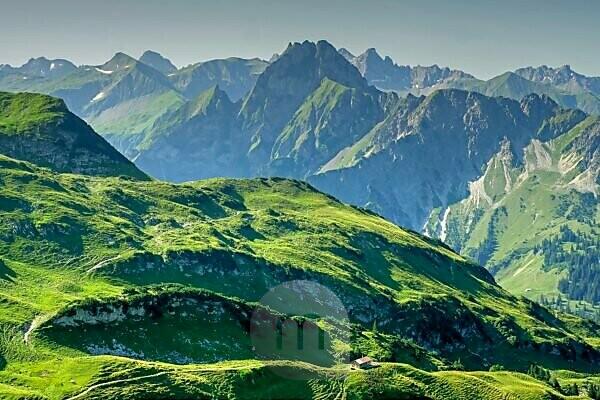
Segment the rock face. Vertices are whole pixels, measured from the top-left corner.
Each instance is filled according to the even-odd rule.
[[[40,329],[43,335],[61,344],[76,348],[93,355],[116,355],[140,359],[157,360],[179,364],[205,362],[215,362],[227,359],[238,359],[251,357],[249,333],[249,321],[252,310],[243,304],[236,303],[223,298],[198,291],[194,294],[174,293],[170,295],[151,296],[68,308],[60,315],[43,324]],[[167,332],[174,332],[173,336],[168,339],[164,337]],[[221,328],[219,332],[213,328],[217,325]],[[107,328],[111,330],[111,335],[106,335]],[[79,334],[83,330],[87,335]]]
[[[311,177],[310,181],[318,187],[347,201],[372,208],[395,221],[421,230],[432,209],[462,199],[468,194],[468,183],[477,179],[482,169],[494,154],[500,150],[503,140],[508,139],[517,148],[522,149],[537,135],[546,120],[563,112],[557,105],[548,98],[532,95],[519,102],[498,98],[489,98],[479,94],[455,90],[437,91],[426,98],[410,98],[389,117],[369,134],[369,141],[364,140],[343,151],[318,174]],[[567,129],[584,118],[584,113],[577,113]]]
[[[600,123],[596,117],[589,117],[567,129],[582,118],[575,112],[557,117],[561,125],[567,120],[573,121],[557,134],[545,134],[556,130],[548,128],[553,122],[547,123],[541,134],[524,148],[517,146],[507,140],[499,151],[486,165],[482,173],[470,184],[468,196],[446,207],[442,206],[433,211],[425,228],[426,234],[442,238],[453,247],[492,270],[501,284],[512,291],[539,300],[543,297],[551,298],[561,291],[574,299],[596,302],[600,294],[594,287],[594,271],[598,266],[598,249],[592,244],[599,223],[597,211],[600,188],[600,160],[599,143]],[[544,286],[536,286],[533,279],[545,281]],[[594,317],[583,310],[585,316]]]
[[[0,93],[0,154],[27,161],[62,172],[69,172],[93,175],[110,176],[124,175],[140,179],[148,179],[146,175],[139,170],[128,160],[108,144],[103,138],[98,135],[82,120],[69,111],[62,100],[43,95],[29,94],[16,94]]]

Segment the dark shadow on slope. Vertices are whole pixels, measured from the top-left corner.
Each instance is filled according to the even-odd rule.
[[[2,259],[0,259],[0,280],[8,281],[13,282],[17,275],[16,274],[13,270],[8,267]]]

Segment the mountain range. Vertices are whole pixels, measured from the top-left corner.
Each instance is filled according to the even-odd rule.
[[[0,90],[34,91],[56,95],[146,174],[177,183],[213,177],[277,176],[304,180],[343,201],[375,211],[395,223],[446,241],[456,250],[487,267],[507,289],[539,301],[551,299],[562,309],[581,306],[571,301],[585,301],[579,314],[597,315],[593,306],[600,298],[597,282],[598,246],[588,238],[600,222],[597,197],[599,190],[598,146],[595,114],[600,113],[599,78],[580,75],[569,68],[527,67],[484,81],[464,72],[440,67],[402,66],[370,49],[357,57],[324,41],[314,42],[293,43],[269,61],[233,58],[203,62],[179,69],[158,53],[149,51],[137,60],[120,52],[104,65],[76,67],[64,60],[33,59],[20,68],[0,68]],[[530,215],[533,222],[527,236],[515,221],[524,221],[523,215]],[[546,255],[549,242],[567,248],[551,257]],[[586,262],[572,260],[586,252],[590,255]],[[571,279],[586,275],[589,285]]]
[[[501,96],[519,100],[530,93],[544,94],[550,97],[560,105],[566,108],[577,108],[592,114],[600,114],[600,77],[588,77],[574,71],[567,65],[556,68],[546,66],[521,68],[514,71],[509,71],[487,80],[482,80],[462,71],[439,67],[435,65],[428,67],[399,66],[389,57],[382,58],[374,49],[370,49],[358,56],[354,56],[346,50],[341,51],[343,55],[360,70],[370,84],[384,91],[393,91],[403,94],[426,95],[437,89],[452,88],[478,92],[493,97]]]
[[[0,110],[0,397],[8,399],[114,399],[267,398],[322,399],[423,398],[435,400],[477,398],[493,400],[511,398],[548,399],[595,398],[600,386],[599,324],[564,313],[555,313],[531,300],[514,296],[499,286],[487,270],[463,257],[442,242],[399,227],[371,211],[346,204],[302,181],[282,178],[217,179],[175,184],[148,178],[66,108],[63,101],[46,95],[1,93]],[[493,110],[499,107],[533,127],[551,118],[541,137],[553,137],[552,147],[562,152],[564,146],[579,154],[595,136],[594,122],[578,111],[565,112],[548,99],[533,96],[521,102],[447,90],[425,100],[443,108],[477,100]],[[275,357],[256,351],[253,333],[256,312],[268,321],[284,318],[296,326],[318,326],[323,336],[322,357],[306,358],[302,350]],[[308,288],[296,287],[286,294],[324,301],[315,291],[315,284],[326,286],[343,305],[347,315],[306,313],[302,308],[285,308],[286,301],[266,303],[260,299],[271,289],[290,282],[312,282]],[[331,69],[321,64],[321,57],[339,57],[325,44],[303,44],[301,50],[306,63],[314,62],[318,70],[343,81],[349,93],[367,96],[384,109],[389,97],[371,89],[353,69]],[[249,152],[247,158],[258,157],[282,119],[272,118],[269,125],[255,125],[261,96],[272,96],[268,91],[254,91],[238,112],[243,123],[254,128],[255,153]],[[234,105],[216,88],[183,114],[207,116]],[[278,86],[276,68],[257,81],[293,101],[297,97],[295,82]],[[372,371],[350,369],[348,361],[364,355],[375,358],[380,364]],[[333,84],[327,78],[305,71],[318,91]],[[558,126],[572,127],[567,141],[550,134]],[[304,327],[286,341],[304,340]],[[394,107],[419,108],[410,100]],[[285,51],[277,61],[291,62]],[[585,163],[596,161],[586,152]],[[533,105],[546,111],[532,113]]]

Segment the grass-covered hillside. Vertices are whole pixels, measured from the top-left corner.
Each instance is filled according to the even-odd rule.
[[[500,284],[513,292],[589,317],[598,318],[600,314],[592,305],[600,302],[600,288],[598,284],[599,255],[598,228],[600,224],[599,187],[600,155],[600,121],[594,117],[589,117],[565,133],[553,139],[536,139],[520,154],[510,142],[505,142],[502,149],[487,165],[482,176],[470,185],[470,197],[447,208],[434,211],[427,229],[429,233],[442,239],[458,250],[485,265],[495,274]],[[585,302],[576,304],[560,301],[558,297]]]
[[[469,262],[436,241],[402,229],[369,212],[349,207],[301,182],[275,179],[237,180],[212,180],[180,185],[124,179],[61,174],[3,156],[0,160],[0,289],[0,349],[2,357],[0,392],[6,398],[119,398],[320,398],[425,397],[434,399],[461,398],[477,392],[479,398],[504,398],[509,394],[535,398],[562,397],[548,383],[510,372],[474,373],[435,371],[502,369],[527,372],[532,363],[554,370],[580,371],[569,376],[554,371],[555,380],[575,379],[584,395],[599,365],[598,325],[569,317],[559,318],[533,303],[512,296],[496,285],[487,271]],[[249,339],[248,318],[268,289],[288,280],[310,280],[326,286],[340,298],[348,311],[350,335],[326,348],[340,363],[315,366],[294,361],[258,361]],[[349,372],[344,360],[367,354],[389,364],[370,372]],[[278,369],[303,375],[303,381],[285,379]],[[333,329],[330,321],[317,318],[315,322],[328,332]]]
[[[70,172],[106,176],[127,176],[139,179],[149,179],[138,168],[117,151],[82,120],[70,112],[62,100],[44,95],[29,93],[0,93],[0,154],[31,162],[48,167],[60,172]]]

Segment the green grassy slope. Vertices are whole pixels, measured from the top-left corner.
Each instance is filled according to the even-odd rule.
[[[184,104],[184,99],[175,91],[171,90],[160,93],[142,96],[129,100],[121,102],[117,105],[101,112],[97,115],[89,118],[89,122],[97,132],[109,137],[116,136],[140,135],[146,137],[144,134],[151,131],[152,126],[161,116],[170,114]]]
[[[567,315],[555,315],[531,301],[514,297],[499,287],[485,269],[466,260],[441,243],[395,225],[368,211],[346,205],[302,182],[275,178],[250,180],[216,179],[179,185],[102,173],[102,147],[117,153],[80,120],[68,112],[63,104],[43,95],[5,95],[1,152],[30,145],[29,152],[15,154],[40,165],[0,155],[0,397],[13,399],[146,398],[423,398],[440,399],[476,396],[489,399],[517,396],[534,399],[560,398],[567,392],[520,374],[535,364],[554,370],[553,377],[586,386],[600,369],[599,325]],[[349,317],[309,315],[302,307],[283,308],[285,302],[263,305],[256,303],[272,288],[293,280],[314,282],[329,288],[341,301]],[[283,317],[323,331],[323,351],[306,353],[293,345],[275,353],[256,351],[255,317],[260,310],[259,326]],[[185,119],[205,118],[207,109],[236,108],[216,87],[179,111]],[[370,372],[348,370],[348,360],[364,355],[374,357],[385,364]],[[72,174],[83,164],[58,169],[55,162],[75,160],[84,151],[88,175]],[[51,145],[66,134],[66,145],[51,148],[52,154],[41,153],[40,138]],[[285,345],[295,344],[293,335],[281,334]],[[474,372],[491,368],[512,372]],[[487,190],[500,192],[498,185],[487,185]]]
[[[14,94],[0,92],[0,153],[39,164],[63,172],[70,172],[108,176],[124,175],[140,179],[148,179],[147,176],[97,134],[83,121],[69,111],[62,100],[44,95],[26,93]]]
[[[486,399],[504,395],[503,384],[509,392],[526,390],[518,375],[511,375],[511,383],[484,383],[468,374],[428,373],[392,364],[374,372],[373,378],[383,374],[380,385],[366,385],[359,371],[338,383],[336,368],[316,371],[326,377],[296,382],[278,379],[254,361],[239,360],[240,364],[210,365],[214,361],[252,358],[244,315],[269,288],[291,279],[309,279],[325,285],[336,293],[349,311],[351,336],[335,348],[348,358],[368,353],[383,361],[408,362],[426,370],[447,369],[458,363],[469,369],[486,369],[493,363],[524,372],[531,363],[590,372],[597,368],[598,351],[592,347],[599,327],[576,319],[559,319],[532,303],[515,298],[494,284],[487,272],[434,241],[398,227],[370,213],[344,205],[300,182],[275,179],[239,180],[212,180],[183,185],[59,174],[1,156],[0,181],[0,257],[3,261],[0,296],[1,355],[5,366],[0,375],[1,388],[9,398],[31,398],[34,394],[59,399],[84,391],[84,398],[144,398],[150,391],[160,398],[187,398],[208,393],[238,397],[282,397],[291,384],[298,385],[299,398],[332,397],[344,390],[347,397],[366,398],[374,390],[397,395],[404,390],[434,398],[459,398],[464,383],[471,380]],[[553,390],[538,382],[531,398],[543,398]],[[144,362],[98,356],[104,354],[142,358]],[[202,363],[198,365],[177,366],[152,362]],[[287,368],[314,368],[293,362]],[[497,376],[485,374],[485,382]]]
[[[352,371],[347,368],[319,368],[303,363],[251,361],[236,361],[205,365],[178,366],[159,363],[135,361],[117,357],[102,356],[93,358],[66,358],[60,363],[17,364],[0,373],[0,379],[10,374],[15,382],[23,385],[23,389],[0,385],[0,394],[7,399],[142,399],[254,399],[258,398],[277,399],[404,399],[419,398],[436,400],[459,399],[480,399],[501,400],[509,398],[534,400],[551,399],[586,399],[586,389],[591,384],[598,383],[598,378],[583,374],[571,374],[557,373],[558,379],[563,385],[576,383],[581,394],[577,396],[565,396],[547,384],[525,375],[506,372],[483,373],[443,372],[428,373],[404,364],[385,364],[380,368],[369,371]],[[301,380],[285,380],[280,375],[292,372],[306,378]]]

